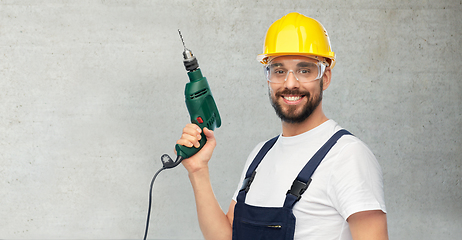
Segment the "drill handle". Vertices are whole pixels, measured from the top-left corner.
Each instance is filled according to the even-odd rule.
[[[200,145],[198,148],[194,147],[187,147],[182,145],[176,144],[175,148],[177,152],[177,156],[181,156],[184,159],[188,158],[199,152],[206,143],[207,142],[206,137],[202,131],[200,142],[199,140]]]

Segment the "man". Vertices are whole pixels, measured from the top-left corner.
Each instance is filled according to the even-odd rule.
[[[182,161],[187,170],[195,195],[199,223],[205,239],[342,239],[388,239],[381,169],[374,156],[364,143],[344,130],[335,122],[326,117],[322,108],[322,93],[331,84],[331,71],[335,64],[335,55],[332,51],[327,33],[322,25],[315,20],[297,13],[290,13],[272,24],[267,33],[263,54],[258,55],[258,60],[264,64],[271,102],[282,123],[282,134],[266,143],[259,144],[249,156],[242,175],[239,187],[235,193],[227,214],[223,212],[214,196],[210,182],[207,164],[211,157],[216,143],[213,132],[205,128],[204,133],[207,138],[207,144],[196,155]],[[190,147],[199,145],[201,129],[197,125],[189,124],[183,130],[183,135],[176,143]]]

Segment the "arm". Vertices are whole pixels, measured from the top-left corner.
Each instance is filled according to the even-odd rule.
[[[373,210],[371,211],[365,211],[352,214],[347,220],[348,221],[351,233],[354,240],[388,240],[387,223],[386,214],[380,210]]]
[[[205,239],[221,240],[222,239],[230,240],[232,237],[232,220],[234,209],[234,203],[232,202],[230,206],[230,212],[226,216],[218,203],[213,192],[209,176],[208,162],[211,157],[216,144],[213,132],[205,128],[204,129],[204,133],[207,138],[207,142],[202,149],[198,153],[191,157],[182,161],[182,163],[187,170],[194,192],[199,223],[200,227]],[[201,129],[197,125],[189,124],[183,129],[183,135],[176,143],[189,147],[199,145]]]

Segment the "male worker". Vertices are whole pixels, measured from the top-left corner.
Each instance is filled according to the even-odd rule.
[[[217,240],[222,239],[307,239],[311,240],[378,239],[388,239],[381,169],[374,156],[365,144],[325,116],[322,107],[322,93],[331,84],[331,71],[335,64],[335,55],[332,51],[327,33],[323,26],[315,20],[297,13],[290,13],[272,24],[267,33],[263,54],[258,55],[258,60],[264,64],[271,102],[282,123],[282,134],[268,142],[259,144],[248,157],[238,188],[235,193],[227,214],[223,212],[214,196],[209,177],[208,164],[216,143],[213,132],[204,128],[207,144],[195,155],[183,161],[193,187],[200,226],[205,239]],[[189,124],[183,130],[183,135],[176,143],[190,147],[199,145],[201,129],[197,125]]]

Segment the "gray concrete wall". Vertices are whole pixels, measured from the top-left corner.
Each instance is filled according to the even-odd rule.
[[[204,1],[115,1],[1,0],[0,9],[0,239],[141,239],[144,231],[150,179],[161,166],[160,157],[163,153],[173,154],[174,145],[188,119],[183,97],[184,85],[188,80],[182,64],[182,48],[177,29],[181,29],[187,45],[195,53],[210,84],[223,120],[223,126],[216,131],[218,143],[211,166],[211,176],[216,195],[223,208],[227,209],[247,155],[254,145],[280,132],[280,124],[269,103],[261,65],[254,60],[261,50],[266,30],[271,23],[291,11],[297,11],[320,20],[328,30],[339,61],[333,71],[333,82],[325,93],[324,104],[327,115],[368,143],[383,167],[390,238],[415,240],[432,239],[459,239],[462,234],[462,121],[462,2],[458,0],[428,1],[421,0],[349,1]],[[149,238],[154,239],[202,239],[196,218],[193,195],[185,169],[179,167],[161,173],[154,186],[153,211]]]

